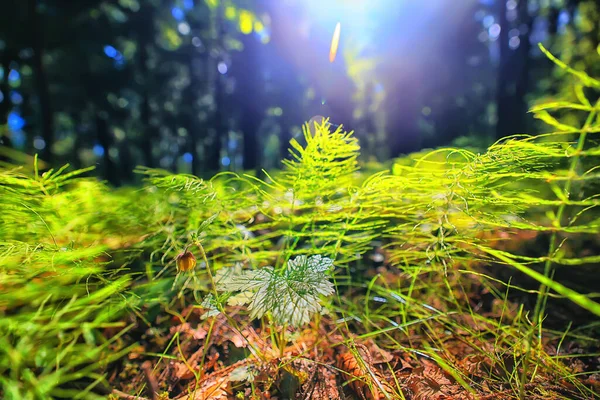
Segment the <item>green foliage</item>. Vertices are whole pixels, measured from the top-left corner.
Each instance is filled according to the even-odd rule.
[[[80,178],[87,170],[65,173],[65,168],[58,171],[48,171],[40,175],[36,166],[31,174],[21,168],[0,169],[0,330],[0,392],[5,399],[98,398],[91,390],[105,382],[102,372],[110,362],[120,358],[130,350],[122,342],[122,336],[129,328],[122,318],[138,302],[128,291],[134,276],[109,255],[110,247],[119,247],[119,241],[141,227],[144,215],[130,208],[133,198],[110,193],[106,187],[97,181]],[[124,253],[117,257],[124,262],[130,257]],[[114,335],[106,336],[101,332],[111,330]]]
[[[554,68],[551,74],[546,72],[540,81],[539,87],[543,89],[540,96],[536,96],[537,103],[545,105],[550,104],[556,105],[556,100],[560,99],[570,104],[565,107],[553,107],[555,116],[559,116],[568,126],[575,126],[583,124],[587,114],[580,111],[588,111],[592,106],[586,97],[594,96],[594,91],[600,90],[600,83],[598,79],[600,75],[600,54],[595,47],[597,46],[600,38],[600,29],[597,22],[600,17],[600,7],[596,1],[590,0],[584,0],[577,3],[571,23],[567,24],[561,33],[555,35],[546,45],[549,49],[541,48],[544,55],[554,62]],[[586,106],[587,110],[581,108]],[[560,61],[556,56],[560,56]],[[537,108],[537,104],[533,108]]]
[[[167,201],[174,202],[172,223],[162,248],[167,250],[168,258],[184,246],[192,233],[197,233],[216,267],[240,262],[255,265],[281,264],[291,257],[305,254],[340,255],[337,260],[338,264],[344,264],[356,259],[367,250],[380,220],[375,209],[363,210],[363,203],[372,198],[368,182],[360,183],[361,178],[356,175],[359,145],[351,133],[344,133],[340,128],[330,133],[327,121],[313,129],[305,128],[305,146],[292,142],[292,159],[285,161],[285,169],[277,176],[268,175],[268,179],[264,181],[249,175],[221,174],[208,181],[185,175],[173,175],[163,171],[141,169],[151,184],[165,190]],[[214,252],[218,249],[228,249],[223,252]]]

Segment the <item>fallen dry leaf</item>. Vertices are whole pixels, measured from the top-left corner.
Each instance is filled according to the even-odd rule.
[[[356,394],[363,400],[380,400],[388,398],[393,398],[392,394],[394,391],[379,371],[374,367],[371,354],[366,346],[362,345],[356,345],[358,352],[360,355],[360,360],[350,351],[345,352],[338,357],[337,367],[348,375],[349,385]]]
[[[195,329],[191,327],[190,323],[183,323],[183,324],[176,326],[170,328],[170,333],[174,335],[177,331],[181,334],[189,335],[190,336],[197,340],[201,340],[205,338],[208,332],[200,326]]]

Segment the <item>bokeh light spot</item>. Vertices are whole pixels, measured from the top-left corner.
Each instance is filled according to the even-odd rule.
[[[18,131],[20,130],[24,127],[26,123],[25,121],[17,111],[11,111],[8,116],[7,121],[8,126],[10,130],[14,131]]]
[[[183,10],[181,8],[177,7],[174,7],[171,9],[171,13],[174,19],[178,20],[176,21],[181,21],[185,18],[185,14]]]
[[[193,159],[193,155],[191,153],[187,152],[183,154],[183,161],[186,163],[192,163]]]
[[[494,24],[492,25],[491,25],[488,31],[488,32],[490,39],[494,40],[497,39],[500,34],[501,30],[501,28],[499,24]]]
[[[236,16],[236,11],[235,7],[231,6],[227,6],[225,9],[225,18],[229,20],[234,20]]]
[[[518,36],[514,36],[509,39],[509,47],[513,50],[517,49],[519,47],[520,43],[520,39]]]
[[[10,70],[8,77],[9,82],[15,82],[20,80],[20,73],[16,70],[12,69],[14,70]]]
[[[271,36],[270,38],[270,34],[267,29],[262,29],[264,30],[258,31],[257,30],[256,34],[259,38],[262,44],[266,44],[269,43]]]
[[[190,25],[186,22],[182,22],[178,24],[178,31],[183,35],[187,35],[189,34],[191,30]]]
[[[228,70],[226,63],[221,61],[220,63],[219,61],[217,68],[220,74],[224,75],[227,74]]]
[[[43,150],[46,146],[45,140],[42,138],[38,136],[36,136],[33,141],[33,145],[35,149],[39,150]]]
[[[118,54],[119,53],[117,49],[114,47],[110,45],[105,45],[107,46],[104,46],[104,54],[110,58],[115,58]]]
[[[240,31],[244,34],[248,34],[252,33],[253,29],[253,18],[252,14],[248,11],[246,10],[242,10],[239,15],[239,25]]]
[[[113,131],[113,133],[115,137],[118,141],[121,141],[125,139],[126,135],[125,131],[123,129],[116,127],[115,127]]]
[[[117,102],[117,104],[120,108],[124,108],[128,106],[129,102],[127,99],[121,97]]]
[[[18,91],[14,90],[10,92],[10,98],[11,102],[15,105],[21,105],[23,102],[23,97]]]
[[[492,15],[488,15],[483,18],[483,25],[485,28],[489,28],[490,27],[494,24],[495,20],[493,16]]]
[[[193,37],[192,40],[192,44],[193,46],[198,48],[202,46],[202,42],[200,38],[196,37]]]
[[[96,156],[100,157],[104,155],[105,150],[104,147],[98,144],[97,144],[93,146],[93,152]]]
[[[222,158],[221,163],[222,165],[226,167],[230,165],[231,161],[229,157],[226,156]]]

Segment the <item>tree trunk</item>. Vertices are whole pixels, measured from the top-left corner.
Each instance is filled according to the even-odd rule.
[[[222,110],[223,106],[223,88],[220,75],[217,75],[215,85],[215,103],[216,107],[214,112],[212,125],[214,128],[214,135],[208,138],[208,142],[204,149],[206,169],[203,174],[207,177],[217,172],[221,169],[221,161],[222,137],[225,133]],[[216,65],[214,65],[214,70],[216,70]]]
[[[243,170],[257,170],[259,167],[258,131],[262,118],[261,114],[252,108],[245,110],[240,122],[243,133]]]
[[[29,16],[31,23],[31,45],[33,49],[33,57],[32,62],[35,75],[37,90],[39,98],[41,120],[42,136],[45,142],[45,146],[42,152],[42,159],[50,163],[53,157],[52,150],[54,142],[53,115],[50,99],[47,77],[43,63],[43,39],[44,35],[41,18],[37,10],[37,0],[28,0],[28,6]]]
[[[190,81],[188,87],[182,92],[183,101],[189,108],[182,116],[181,124],[187,131],[187,146],[182,149],[182,153],[188,152],[192,154],[191,171],[193,175],[198,176],[199,172],[198,147],[198,114],[196,104],[197,94],[200,90],[197,76],[193,68],[194,59],[192,58],[189,63],[189,77]]]
[[[205,170],[203,175],[209,176],[217,172],[221,169],[221,154],[223,138],[227,134],[222,111],[224,105],[223,80],[220,74],[216,72],[218,67],[218,59],[214,64],[210,58],[208,64],[210,72],[209,76],[214,77],[214,91],[215,111],[212,115],[214,131],[212,137],[208,135],[204,145]],[[223,19],[224,9],[222,5],[216,11],[215,21],[217,34],[217,40],[214,47],[222,52],[224,47],[223,40],[225,36],[225,27]]]
[[[510,73],[513,67],[512,58],[510,53],[508,32],[509,30],[509,24],[507,18],[507,1],[499,1],[499,24],[501,28],[499,38],[500,54],[498,71],[496,99],[497,113],[496,137],[501,138],[510,135],[513,131],[513,127],[510,120],[517,116],[511,115],[513,111],[511,106],[512,100],[509,93],[511,84]]]
[[[260,69],[259,52],[261,44],[257,42],[256,37],[249,35],[244,37],[243,41],[244,45],[245,60],[244,64],[238,67],[238,91],[237,96],[240,96],[241,113],[240,126],[243,136],[243,170],[258,170],[260,157],[259,153],[258,139],[258,130],[262,121],[264,112]]]
[[[148,6],[139,11],[141,30],[138,41],[139,49],[137,62],[139,66],[139,72],[142,77],[142,86],[141,91],[142,99],[141,110],[142,134],[140,146],[143,154],[145,165],[151,168],[155,166],[153,155],[153,143],[156,137],[155,128],[151,125],[150,95],[151,79],[150,72],[147,66],[148,56],[148,48],[153,42],[155,33],[152,6]]]
[[[104,174],[106,178],[111,184],[116,185],[120,184],[115,163],[110,159],[109,151],[113,144],[113,140],[108,128],[107,120],[96,112],[95,122],[96,124],[96,131],[98,142],[104,149],[103,158],[104,170]]]
[[[500,37],[500,62],[498,75],[497,98],[497,113],[496,138],[499,139],[514,134],[528,131],[527,116],[527,103],[525,97],[527,93],[530,61],[529,54],[531,47],[529,37],[533,22],[528,12],[528,5],[526,0],[519,0],[519,24],[525,24],[528,28],[528,32],[519,36],[520,41],[518,49],[511,50],[509,46],[509,36],[510,26],[506,16],[506,1],[500,1],[499,19],[501,28]]]
[[[519,17],[521,24],[527,25],[527,32],[520,35],[520,45],[518,49],[518,56],[521,61],[521,67],[517,77],[515,93],[515,105],[518,116],[519,125],[517,128],[524,132],[529,131],[527,121],[528,117],[527,113],[528,109],[528,105],[526,99],[529,85],[530,57],[529,55],[531,50],[530,33],[533,27],[533,19],[529,14],[527,0],[521,0],[519,4]]]

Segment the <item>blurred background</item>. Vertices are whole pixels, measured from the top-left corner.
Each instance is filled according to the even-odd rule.
[[[539,41],[576,69],[584,69],[594,76],[600,75],[600,4],[594,0],[79,0],[3,0],[0,8],[0,158],[19,152],[37,154],[50,165],[70,163],[76,167],[97,165],[97,174],[116,186],[136,181],[134,166],[143,165],[207,177],[221,170],[256,170],[277,167],[286,153],[290,138],[300,136],[302,124],[319,115],[354,131],[361,142],[363,161],[383,161],[425,148],[447,145],[481,148],[503,136],[546,129],[525,112],[534,100],[576,97],[577,93],[538,48]],[[336,59],[330,63],[330,47],[336,23],[341,24],[341,39]]]

